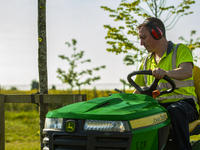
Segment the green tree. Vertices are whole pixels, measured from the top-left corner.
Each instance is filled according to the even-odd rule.
[[[117,54],[124,53],[126,54],[123,60],[124,64],[129,65],[133,65],[138,62],[141,62],[147,53],[145,49],[141,47],[139,41],[138,37],[137,26],[141,23],[140,20],[144,20],[148,17],[155,17],[159,18],[164,21],[166,26],[166,30],[171,30],[181,17],[189,15],[193,13],[190,8],[195,4],[195,0],[185,0],[175,1],[172,3],[165,3],[168,1],[164,0],[121,0],[117,8],[112,9],[106,6],[102,6],[101,8],[108,12],[110,17],[118,24],[116,25],[104,25],[104,27],[107,31],[106,39],[109,46],[107,49],[108,52],[112,52]],[[193,39],[192,42],[185,41],[187,45],[189,45],[195,49],[199,47],[197,42],[193,42]],[[125,80],[119,80],[124,86],[129,84]],[[185,38],[181,37],[182,41]]]
[[[70,48],[72,48],[72,53],[69,57],[64,55],[59,55],[59,58],[66,61],[69,65],[68,71],[67,72],[64,70],[60,68],[57,69],[58,76],[57,77],[63,82],[61,83],[69,84],[71,88],[71,92],[72,91],[74,87],[78,87],[79,91],[79,94],[81,91],[81,86],[86,85],[91,85],[91,83],[96,81],[100,79],[100,76],[94,76],[94,72],[96,72],[102,69],[105,69],[106,66],[104,65],[92,68],[93,69],[87,69],[83,70],[79,69],[80,65],[91,62],[91,59],[84,59],[84,51],[80,50],[77,50],[77,41],[74,39],[73,38],[71,42],[66,42],[66,45]]]
[[[14,91],[18,90],[17,87],[13,86],[12,87],[11,85],[10,90]]]
[[[121,79],[120,80],[121,84],[122,82],[123,88],[123,92],[126,92],[126,86],[130,88],[132,86],[130,84],[125,81],[127,80]]]
[[[51,90],[56,90],[56,86],[54,85],[52,85],[51,88]]]
[[[186,39],[182,36],[179,37],[179,40],[183,41],[189,48],[193,51],[196,49],[200,48],[200,37],[193,37],[196,35],[197,31],[193,30],[190,32],[190,39],[188,40]],[[199,60],[199,56],[194,55],[195,56],[194,59],[196,62],[198,58]]]
[[[32,80],[31,85],[31,90],[35,89],[39,90],[39,82],[35,80]]]
[[[4,89],[3,86],[0,85],[0,91]]]
[[[117,8],[113,9],[106,6],[100,7],[109,13],[109,16],[118,24],[113,26],[109,25],[104,25],[104,27],[107,31],[107,34],[105,38],[107,40],[107,44],[111,47],[107,48],[107,52],[113,52],[117,54],[124,53],[130,53],[124,57],[124,61],[126,65],[132,65],[136,62],[138,62],[146,55],[146,51],[140,46],[138,38],[137,27],[140,23],[139,20],[144,20],[145,18],[153,16],[162,19],[166,25],[166,29],[170,29],[174,27],[174,26],[181,17],[194,13],[189,8],[196,2],[193,0],[185,0],[175,1],[171,4],[167,5],[166,0],[133,0],[135,1],[129,0],[121,0],[121,1]]]

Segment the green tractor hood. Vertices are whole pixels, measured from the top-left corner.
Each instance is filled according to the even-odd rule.
[[[120,93],[118,94],[112,94],[111,96],[107,97],[96,98],[88,101],[75,103],[70,105],[65,106],[56,110],[48,112],[46,116],[48,118],[62,118],[81,119],[85,119],[106,120],[130,120],[139,118],[152,115],[155,114],[165,111],[165,109],[159,105],[157,101],[151,97],[146,95],[138,94],[130,94]]]

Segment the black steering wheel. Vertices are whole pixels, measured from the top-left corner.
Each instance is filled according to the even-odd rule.
[[[152,84],[148,87],[142,88],[132,80],[132,77],[139,74],[142,75],[140,74],[145,75],[152,75],[152,71],[150,70],[142,70],[140,71],[135,71],[131,73],[127,76],[127,79],[130,84],[135,87],[135,89],[139,91],[141,94],[145,94],[151,96],[152,96],[153,92],[154,91],[155,91],[157,86],[160,79],[156,79],[156,77]],[[173,80],[168,77],[169,76],[164,76],[164,78],[163,79],[167,81],[169,84],[170,82],[171,87],[172,88],[164,91],[161,91],[159,94],[159,96],[165,94],[173,92],[176,87],[176,86]]]

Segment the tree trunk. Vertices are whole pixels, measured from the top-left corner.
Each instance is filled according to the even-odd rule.
[[[47,52],[46,33],[46,0],[38,0],[38,47],[38,61],[39,79],[39,86],[40,94],[48,94],[48,89],[47,70]],[[47,109],[47,104],[46,106],[43,102],[43,98],[44,97],[40,96],[40,104],[39,102],[40,107],[39,111],[40,115],[40,138],[41,148],[42,150],[43,146],[42,140],[43,138],[42,131],[44,127],[45,116],[48,110]]]

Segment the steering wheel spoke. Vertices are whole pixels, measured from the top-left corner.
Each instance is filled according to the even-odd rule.
[[[141,93],[141,94],[145,94],[151,96],[152,96],[153,91],[156,90],[156,89],[158,85],[159,79],[156,79],[156,77],[152,84],[148,87],[142,88],[132,80],[132,77],[136,75],[152,75],[152,71],[150,70],[142,70],[140,71],[135,71],[131,73],[127,76],[127,79],[130,84],[135,87],[135,89]],[[163,79],[167,81],[169,84],[170,82],[170,84],[172,88],[164,91],[161,91],[160,94],[161,95],[173,92],[176,87],[174,81],[169,78],[168,76],[164,76],[164,78]]]
[[[159,83],[160,79],[155,79],[151,85],[150,86],[150,90],[152,91],[156,89],[158,85],[158,81]]]

